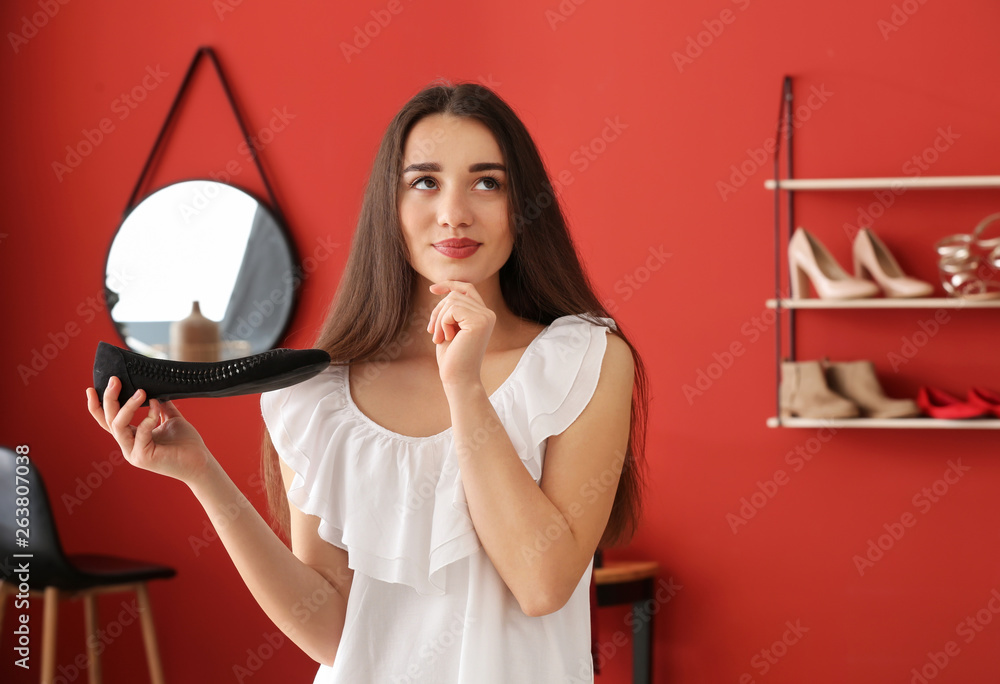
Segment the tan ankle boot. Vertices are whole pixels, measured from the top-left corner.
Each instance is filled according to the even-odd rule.
[[[805,418],[828,419],[857,417],[859,413],[858,407],[851,401],[831,391],[827,384],[824,373],[819,361],[791,362],[786,360],[782,364],[782,375],[780,393],[781,417],[801,416]]]
[[[920,409],[915,401],[908,399],[893,399],[886,396],[877,379],[872,362],[863,360],[862,361],[826,363],[826,377],[829,388],[857,404],[864,416],[875,418],[902,418],[920,415]]]

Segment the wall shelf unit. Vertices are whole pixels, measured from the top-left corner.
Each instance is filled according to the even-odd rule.
[[[823,428],[890,428],[913,429],[1000,429],[1000,419],[979,418],[975,419],[952,420],[923,417],[887,419],[865,418],[832,419],[826,420],[794,417],[781,419],[780,424],[777,418],[768,418],[768,427]]]
[[[798,309],[916,309],[929,308],[938,309],[943,308],[952,309],[975,308],[1000,308],[1000,299],[986,299],[982,300],[934,297],[906,299],[880,298],[849,300],[795,299],[767,300],[767,308]]]
[[[837,191],[895,189],[1000,189],[1000,175],[972,176],[924,176],[797,179],[793,177],[792,79],[788,75],[784,79],[777,141],[784,144],[787,177],[781,178],[777,148],[774,159],[774,178],[764,181],[765,188],[774,192],[774,298],[767,300],[767,307],[776,310],[775,385],[775,416],[767,419],[768,428],[871,428],[992,430],[1000,429],[1000,418],[979,418],[960,420],[949,420],[924,417],[888,419],[858,418],[825,420],[794,417],[781,417],[781,369],[783,360],[796,361],[796,315],[799,310],[825,310],[848,309],[854,310],[915,309],[1000,309],[1000,299],[969,299],[933,297],[909,299],[879,298],[844,300],[808,299],[790,299],[781,290],[781,274],[785,264],[782,247],[787,245],[795,231],[795,193],[799,191]],[[783,357],[782,310],[787,312],[789,343],[789,354]],[[781,219],[781,193],[786,197],[787,230],[783,230]]]
[[[939,176],[935,177],[908,176],[902,177],[841,178],[765,180],[765,189],[803,190],[818,191],[885,189],[959,189],[982,188],[1000,188],[1000,176]]]

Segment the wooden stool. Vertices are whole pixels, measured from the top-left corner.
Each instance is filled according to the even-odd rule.
[[[597,594],[597,603],[600,607],[632,603],[633,629],[633,683],[638,684],[650,684],[652,669],[652,614],[643,607],[646,602],[655,599],[655,579],[659,571],[658,563],[651,561],[603,561],[600,551],[595,558],[595,564],[593,572]]]

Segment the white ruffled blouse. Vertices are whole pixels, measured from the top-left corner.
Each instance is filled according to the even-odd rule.
[[[567,604],[556,612],[538,617],[527,617],[485,553],[472,522],[454,450],[451,428],[429,437],[402,436],[375,423],[360,411],[351,397],[347,365],[333,365],[307,381],[261,395],[261,412],[277,453],[295,472],[288,500],[303,512],[320,518],[319,533],[324,540],[347,551],[354,575],[343,633],[333,666],[321,665],[313,684],[540,684],[593,682],[589,593],[592,565],[587,569]],[[556,319],[528,345],[513,372],[489,398],[519,455],[536,483],[541,479],[547,438],[565,430],[586,407],[596,388],[612,319],[567,315]]]

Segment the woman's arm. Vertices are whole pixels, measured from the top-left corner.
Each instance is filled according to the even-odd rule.
[[[346,604],[353,573],[347,568],[347,552],[321,539],[318,533],[319,519],[291,507],[291,550],[283,543],[214,459],[213,465],[198,482],[188,485],[204,508],[245,584],[264,612],[285,635],[316,661],[328,665],[333,663],[345,622]],[[294,474],[282,461],[282,476],[287,491]]]
[[[471,516],[483,548],[527,615],[536,616],[556,611],[566,603],[592,559],[608,521],[617,488],[629,436],[634,370],[632,355],[626,342],[609,333],[598,385],[589,404],[569,428],[547,440],[544,470],[540,485],[536,485],[515,450],[481,383],[446,386],[458,459]]]
[[[223,470],[192,425],[187,422],[173,403],[151,399],[149,414],[134,427],[131,422],[144,397],[144,390],[139,390],[119,408],[118,394],[122,385],[117,377],[111,377],[101,404],[93,387],[87,389],[88,407],[96,422],[115,437],[127,461],[134,466],[180,480],[188,486],[204,508],[246,585],[269,618],[299,647],[318,662],[331,665],[335,656],[345,621],[346,605],[352,574],[347,565],[347,553],[318,537],[318,520],[292,508],[292,552],[279,538]],[[287,467],[282,467],[286,491],[294,476]]]

